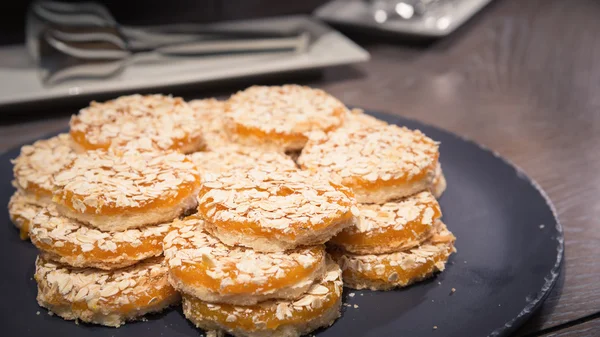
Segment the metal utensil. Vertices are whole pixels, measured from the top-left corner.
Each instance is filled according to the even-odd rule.
[[[306,50],[309,43],[308,34],[302,34],[297,37],[264,39],[208,40],[190,41],[184,43],[168,44],[158,47],[139,47],[133,48],[123,41],[110,34],[90,33],[83,32],[73,33],[56,30],[47,30],[40,40],[39,49],[39,62],[43,82],[47,84],[55,84],[68,79],[87,77],[105,77],[113,75],[122,70],[126,64],[142,60],[192,56],[196,57],[219,54],[248,53],[300,52]]]
[[[133,54],[152,53],[162,56],[197,56],[227,53],[274,52],[288,51],[301,52],[308,48],[310,37],[308,33],[297,32],[293,34],[288,32],[218,29],[186,25],[182,26],[189,32],[194,28],[197,33],[168,33],[163,29],[150,29],[124,28],[118,25],[106,9],[95,3],[69,4],[53,2],[36,2],[29,8],[27,20],[27,46],[30,54],[42,68],[42,78],[45,83],[55,83],[71,77],[100,76],[109,76],[123,69],[124,64],[132,61]],[[175,26],[168,26],[168,30],[173,31]]]

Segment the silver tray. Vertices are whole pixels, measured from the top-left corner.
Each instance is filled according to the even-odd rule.
[[[390,34],[412,35],[425,38],[439,38],[449,34],[455,30],[484,7],[492,0],[455,0],[428,12],[423,16],[404,20],[400,19],[390,20],[380,23],[375,20],[370,4],[362,0],[334,0],[318,8],[314,14],[320,19],[333,24],[357,28],[365,28],[373,31]]]
[[[214,26],[231,27],[246,27],[250,30],[271,28],[285,31],[301,28],[309,32],[311,36],[311,42],[307,52],[299,54],[286,52],[277,53],[225,55],[180,59],[156,59],[151,62],[133,62],[121,73],[115,76],[103,79],[72,80],[53,86],[44,86],[40,79],[38,69],[29,58],[23,45],[0,47],[0,106],[66,98],[74,96],[100,94],[189,84],[215,81],[269,74],[321,68],[367,61],[370,57],[366,51],[338,32],[306,16],[289,16],[263,19],[220,23]]]

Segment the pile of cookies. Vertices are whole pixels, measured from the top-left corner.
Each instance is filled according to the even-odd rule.
[[[371,123],[365,120],[360,128],[348,129],[342,128],[326,134],[313,137],[304,148],[298,160],[299,165],[305,170],[326,175],[354,191],[360,213],[359,221],[356,225],[345,229],[330,241],[332,257],[342,266],[345,286],[356,289],[386,290],[411,284],[444,269],[445,263],[454,249],[454,237],[440,220],[441,210],[437,200],[445,188],[445,182],[438,159],[439,155],[438,144],[419,131],[393,125],[382,125],[378,120]]]
[[[385,290],[408,285],[442,270],[453,249],[454,238],[441,221],[441,211],[436,199],[446,187],[438,160],[438,144],[418,131],[390,125],[358,111],[347,109],[340,101],[320,90],[294,85],[274,87],[255,86],[235,94],[226,101],[212,99],[189,101],[162,95],[132,95],[101,103],[94,102],[71,118],[70,132],[23,147],[14,162],[14,185],[17,190],[9,204],[9,212],[23,239],[29,238],[39,250],[35,273],[39,304],[66,319],[116,326],[150,312],[157,312],[182,301],[184,315],[198,327],[219,334],[226,332],[236,336],[298,336],[332,324],[340,315],[342,286]]]

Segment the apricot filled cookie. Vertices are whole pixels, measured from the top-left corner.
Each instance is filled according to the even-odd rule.
[[[370,127],[351,130],[343,129],[324,135],[320,135],[311,139],[303,150],[298,160],[301,167],[310,171],[327,173],[354,191],[357,201],[361,203],[376,203],[381,204],[387,201],[411,195],[429,188],[434,177],[436,168],[438,164],[438,144],[419,131],[393,125],[378,127]]]
[[[90,150],[114,148],[121,148],[164,151],[169,150],[177,150],[185,153],[189,153],[200,150],[205,146],[204,139],[202,135],[202,125],[194,111],[182,98],[159,95],[132,95],[122,97],[102,103],[96,102],[91,102],[90,106],[81,110],[78,115],[72,116],[70,123],[70,133],[74,142],[74,148],[79,152]]]
[[[447,230],[446,226],[438,220],[436,224],[437,230],[431,238],[419,246],[406,251],[386,254],[372,255],[359,255],[344,253],[337,250],[332,250],[332,256],[340,265],[343,271],[344,285],[349,288],[358,289],[387,290],[399,287],[403,287],[430,277],[435,273],[443,271],[450,255],[455,251],[454,244],[455,238],[453,234]]]
[[[249,170],[263,167],[267,170],[297,170],[296,165],[292,159],[282,153],[269,151],[267,152],[260,151],[253,148],[245,147],[234,145],[223,146],[214,151],[198,152],[189,155],[189,157],[194,163],[200,171],[202,176],[206,173],[220,173],[235,170]]]
[[[147,313],[158,312],[172,305],[179,303],[180,297],[167,281],[167,269],[162,257],[150,259],[130,267],[113,271],[103,271],[95,269],[74,269],[65,267],[38,257],[36,264],[35,279],[38,285],[38,293],[37,298],[39,305],[46,308],[64,319],[71,320],[78,319],[85,322],[117,327],[128,321],[138,319]]]
[[[297,85],[286,85],[282,86],[253,86],[245,90],[232,95],[226,104],[226,119],[225,126],[230,131],[230,135],[233,140],[244,145],[276,149],[282,151],[289,151],[300,150],[308,140],[307,134],[313,131],[320,131],[327,132],[335,129],[342,125],[347,109],[339,100],[321,90]]]
[[[30,198],[27,197],[17,190],[11,197],[9,201],[8,208],[10,218],[13,223],[19,230],[21,239],[26,240],[29,236],[31,221],[42,208],[36,204],[31,202]]]
[[[196,197],[200,182],[200,177],[193,163],[183,154],[176,152],[166,152],[162,153],[129,151],[123,154],[118,154],[111,150],[107,151],[98,150],[79,155],[75,161],[55,176],[55,183],[59,188],[55,193],[53,200],[57,203],[57,209],[61,214],[104,231],[118,231],[171,221],[197,205]]]
[[[345,229],[333,238],[329,243],[343,249],[348,252],[356,254],[375,254],[390,253],[405,250],[419,245],[433,234],[434,222],[441,217],[441,211],[438,203],[433,195],[429,192],[422,192],[395,202],[389,202],[382,205],[370,204],[359,204],[360,216],[356,226],[352,226]]]
[[[270,299],[297,298],[308,290],[315,280],[319,279],[324,275],[326,254],[323,245],[299,248],[290,251],[277,253],[260,253],[248,248],[227,246],[203,230],[203,221],[197,218],[191,217],[182,221],[178,229],[171,231],[164,239],[165,256],[169,267],[169,280],[176,289],[204,301],[214,303],[226,303],[238,305],[251,305]]]
[[[108,270],[129,266],[147,258],[161,255],[163,253],[162,240],[171,228],[171,223],[148,226],[138,229],[130,229],[118,232],[102,232],[59,214],[53,206],[49,206],[31,219],[30,235],[32,242],[40,251],[44,258],[55,261],[75,267],[91,267]]]
[[[274,171],[268,172],[262,169],[231,171],[220,174],[206,174],[199,196],[198,216],[206,221],[205,229],[224,243],[231,246],[238,245],[248,247],[261,252],[274,252],[287,250],[300,246],[322,244],[343,229],[355,223],[358,210],[351,191],[347,188],[303,171]]]
[[[226,304],[212,304],[201,300],[189,295],[183,294],[183,311],[186,317],[199,328],[209,330],[224,331],[236,337],[297,337],[311,332],[321,327],[330,326],[340,315],[342,284],[340,268],[334,263],[328,260],[326,275],[323,279],[313,284],[304,295],[294,300],[270,300],[253,305],[241,306]]]
[[[52,199],[52,193],[54,186],[53,181],[53,176],[74,160],[75,154],[70,146],[70,136],[67,134],[61,134],[49,139],[38,141],[31,145],[26,145],[21,148],[20,154],[16,159],[11,162],[14,164],[13,170],[14,178],[13,184],[22,195],[27,197],[30,202],[42,206],[50,203]]]

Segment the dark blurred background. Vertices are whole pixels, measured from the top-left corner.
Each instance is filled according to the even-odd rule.
[[[119,23],[131,25],[139,25],[162,24],[180,22],[193,22],[200,23],[248,18],[255,18],[291,14],[310,13],[320,5],[327,2],[327,0],[222,0],[96,0],[106,5]],[[24,41],[25,14],[27,7],[34,0],[0,0],[0,45],[19,43]],[[63,2],[83,2],[77,1],[59,0]]]

